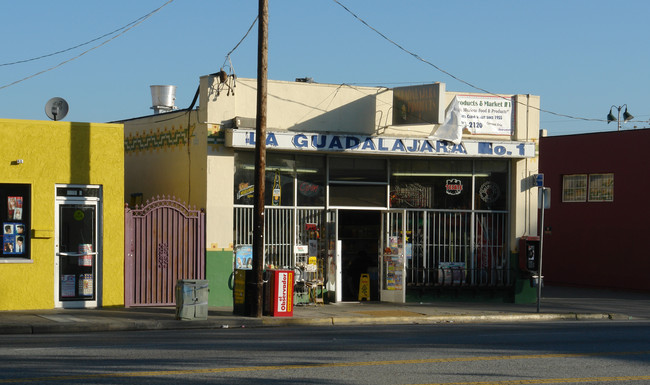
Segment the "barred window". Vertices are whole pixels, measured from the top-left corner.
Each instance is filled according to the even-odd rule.
[[[606,174],[589,174],[589,202],[609,202],[613,201],[614,191],[614,173],[608,173]]]
[[[577,174],[575,175],[563,175],[562,202],[585,202],[587,197],[587,174]]]

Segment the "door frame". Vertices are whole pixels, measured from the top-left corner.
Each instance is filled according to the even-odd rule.
[[[338,234],[339,216],[338,209],[327,209],[325,225],[327,230],[326,234],[327,252],[327,258],[325,262],[328,270],[326,286],[328,292],[334,291],[334,296],[330,296],[330,301],[337,302],[342,302],[342,297],[341,242],[338,238]]]
[[[55,191],[54,220],[55,221],[54,238],[54,308],[94,308],[101,306],[102,288],[102,278],[103,274],[102,267],[103,263],[102,254],[102,236],[103,232],[102,225],[102,187],[97,185],[55,184]],[[59,243],[60,229],[60,206],[69,204],[79,204],[95,207],[95,264],[93,289],[95,292],[94,300],[81,300],[61,301],[59,297],[60,291],[60,247]],[[98,189],[98,197],[78,196],[59,196],[58,191],[59,188],[74,189]]]
[[[382,213],[382,219],[380,241],[380,247],[378,248],[379,268],[379,285],[380,301],[387,302],[402,303],[406,303],[406,238],[405,240],[406,231],[405,210],[384,210]],[[392,273],[392,284],[388,279]],[[392,269],[387,268],[390,265]]]
[[[341,255],[341,241],[339,238],[339,210],[376,211],[381,211],[381,223],[378,252],[378,280],[379,300],[385,302],[402,303],[406,303],[406,253],[405,244],[406,225],[405,216],[406,210],[391,210],[371,208],[346,207],[342,208],[331,208],[326,210],[327,214],[328,237],[327,241],[328,247],[328,265],[330,265],[330,274],[335,270],[335,282],[331,283],[331,275],[328,284],[328,290],[334,289],[335,293],[334,302],[342,302],[342,293],[343,289]],[[398,252],[396,256],[385,255],[388,257],[394,257],[401,261],[399,275],[401,278],[401,284],[399,289],[384,290],[385,274],[388,273],[384,264],[384,248],[388,246],[391,235],[398,237],[397,242],[402,247],[397,247]],[[389,226],[391,217],[401,219],[397,221],[399,228],[392,229],[398,232],[392,235]],[[331,265],[332,261],[335,265],[334,270]]]

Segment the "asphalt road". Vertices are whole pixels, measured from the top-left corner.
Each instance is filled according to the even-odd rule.
[[[462,384],[469,385],[560,384],[650,384],[650,322],[628,321],[574,321],[507,324],[461,324],[342,327],[305,327],[91,333],[87,334],[15,335],[0,336],[0,383],[77,384]]]

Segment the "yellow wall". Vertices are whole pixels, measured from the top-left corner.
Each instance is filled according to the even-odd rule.
[[[103,186],[102,206],[103,210],[103,241],[103,271],[101,297],[97,299],[100,306],[124,305],[124,140],[122,124],[75,123],[67,122],[11,120],[0,119],[0,144],[3,149],[0,153],[0,183],[12,183],[31,184],[31,225],[37,236],[31,238],[31,260],[27,263],[11,263],[6,259],[0,261],[0,310],[45,309],[54,307],[54,276],[55,184],[90,184]],[[23,164],[16,164],[18,159],[23,159]]]

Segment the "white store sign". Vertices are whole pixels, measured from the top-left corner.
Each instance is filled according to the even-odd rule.
[[[446,141],[427,138],[406,138],[366,136],[358,135],[281,132],[267,132],[266,144],[267,149],[340,153],[359,154],[414,155],[426,156],[431,155],[462,157],[534,158],[535,156],[535,142],[511,141],[467,140],[457,144]],[[255,130],[231,129],[226,132],[226,146],[236,148],[246,148],[253,149],[255,145]]]

